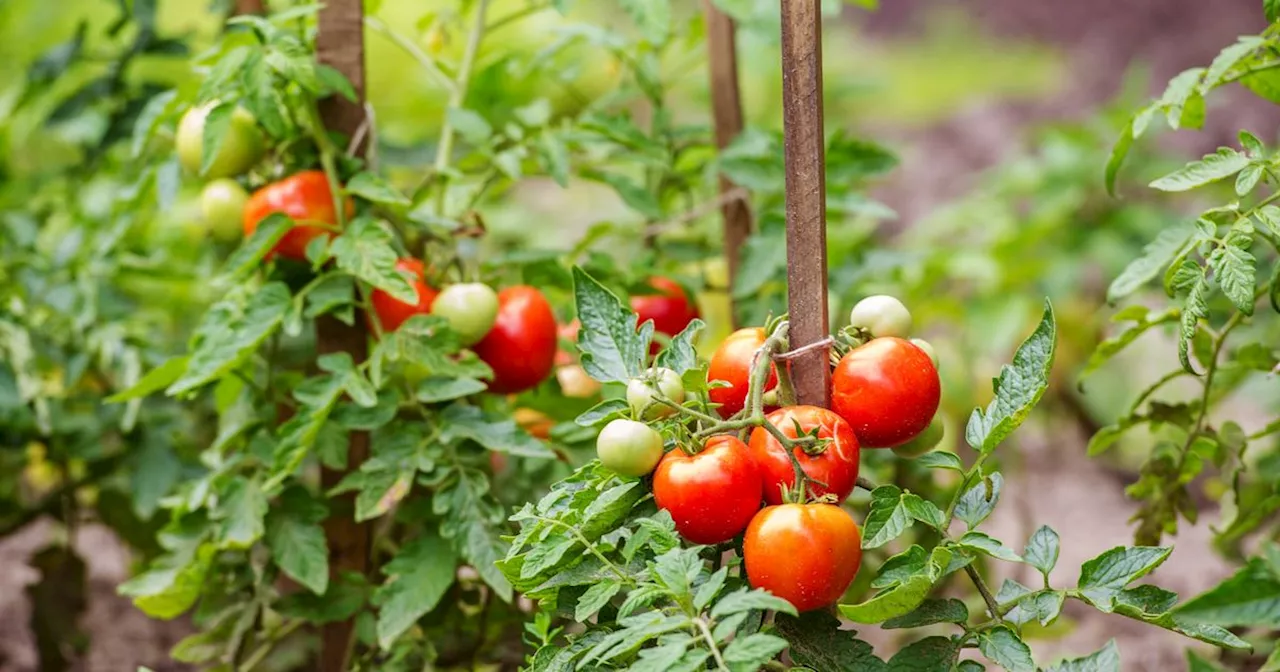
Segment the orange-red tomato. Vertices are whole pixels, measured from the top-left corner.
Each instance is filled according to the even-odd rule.
[[[542,440],[550,439],[550,433],[556,422],[553,418],[539,411],[528,408],[517,408],[513,414],[513,419],[519,426],[531,435]]]
[[[423,262],[415,258],[401,258],[395,265],[396,270],[410,274],[411,282],[418,294],[418,301],[413,304],[403,302],[382,290],[374,290],[370,296],[370,301],[384,333],[394,331],[412,316],[429,313],[438,292],[425,283],[425,268]]]
[[[929,355],[917,346],[902,338],[887,337],[874,339],[847,353],[836,366],[832,376],[832,409],[850,424],[863,447],[892,447],[905,443],[925,430],[938,409],[941,393],[939,375]]]
[[[307,244],[315,238],[324,235],[331,237],[335,236],[338,219],[334,206],[334,199],[326,175],[321,171],[312,170],[298,173],[263,187],[253,194],[246,205],[243,214],[244,232],[247,237],[254,232],[260,222],[272,213],[282,213],[295,220],[295,224],[274,247],[270,255],[278,254],[292,259],[305,260]],[[346,207],[349,216],[354,211],[354,204],[347,198]]]
[[[860,566],[861,554],[860,530],[849,513],[835,504],[784,504],[764,508],[751,520],[744,537],[744,565],[749,582],[753,587],[764,589],[790,602],[801,612],[822,608],[838,601],[852,582]]]
[[[699,316],[696,304],[691,301],[681,286],[670,278],[656,276],[649,279],[648,284],[656,290],[655,294],[637,295],[630,298],[630,306],[638,315],[638,325],[653,319],[655,332],[671,336],[679,334],[688,324]],[[650,354],[660,351],[660,345],[656,342],[650,344]]]
[[[494,376],[488,391],[500,394],[511,394],[531,389],[547,378],[551,373],[557,347],[557,328],[555,318],[550,305],[540,291],[530,286],[513,286],[498,293],[499,307],[497,318],[492,329],[473,349],[493,370]]]
[[[708,372],[708,382],[720,380],[731,384],[726,387],[716,387],[709,390],[710,401],[721,405],[716,410],[723,418],[727,418],[742,410],[746,402],[749,388],[750,369],[755,352],[765,343],[767,337],[763,328],[745,328],[734,332],[720,345],[711,357]],[[777,383],[776,369],[772,364],[765,391],[774,388]]]
[[[859,469],[859,444],[850,425],[832,411],[814,406],[791,406],[769,413],[766,420],[790,438],[810,434],[816,429],[818,438],[828,439],[822,453],[810,456],[801,445],[794,448],[794,454],[806,475],[824,484],[810,483],[807,492],[814,497],[831,494],[841,501],[848,497],[855,485]],[[781,443],[764,428],[756,428],[750,436],[750,450],[763,478],[763,494],[766,502],[775,505],[782,503],[781,486],[785,485],[789,489],[795,486],[795,471]]]
[[[653,492],[658,507],[670,513],[680,534],[695,544],[715,544],[730,540],[742,532],[760,508],[761,482],[759,473],[748,452],[747,446],[733,435],[720,435],[709,438],[699,453],[689,455],[679,448],[666,452],[653,475]]]

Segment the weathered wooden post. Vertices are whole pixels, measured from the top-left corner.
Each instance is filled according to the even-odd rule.
[[[790,345],[794,349],[826,339],[830,335],[827,298],[827,258],[825,220],[825,177],[820,0],[781,0],[782,70],[785,148],[788,304],[790,319]],[[828,407],[830,398],[829,348],[818,348],[794,358],[791,371],[798,403]]]
[[[321,116],[328,129],[354,137],[365,120],[363,103],[365,94],[363,20],[363,0],[327,0],[318,16],[317,55],[319,61],[336,69],[350,81],[357,95],[357,103],[333,95],[321,103]],[[335,577],[346,572],[369,573],[372,527],[367,523],[356,523],[354,517],[354,497],[347,496],[332,500],[331,513],[324,526],[329,548],[330,574]],[[320,354],[346,352],[357,362],[363,361],[367,353],[367,336],[358,318],[348,326],[330,315],[317,320],[317,349]],[[343,672],[347,669],[353,643],[354,619],[325,625],[322,633],[319,669],[323,672]],[[358,469],[369,453],[369,435],[364,432],[350,432],[347,471]],[[336,485],[347,472],[326,469],[322,473],[322,484],[326,490]],[[355,151],[362,154],[365,147],[362,143]]]
[[[717,8],[711,0],[702,0],[706,26],[710,80],[715,133],[717,146],[722,149],[729,145],[743,130],[743,115],[737,65],[735,24],[732,19]],[[728,276],[731,313],[736,329],[736,311],[732,307],[732,291],[740,263],[741,249],[752,230],[751,212],[747,198],[734,183],[722,174],[719,179],[724,241],[724,252],[728,265]]]

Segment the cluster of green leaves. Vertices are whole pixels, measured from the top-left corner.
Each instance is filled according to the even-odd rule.
[[[1214,528],[1216,546],[1231,557],[1244,561],[1244,540],[1256,535],[1273,538],[1278,532],[1276,512],[1280,510],[1280,454],[1273,436],[1280,426],[1276,421],[1249,433],[1247,417],[1220,418],[1227,397],[1274,373],[1280,361],[1269,343],[1275,320],[1267,316],[1280,308],[1280,216],[1276,151],[1250,131],[1239,131],[1239,148],[1225,147],[1151,181],[1150,187],[1163,192],[1201,191],[1212,204],[1189,221],[1165,226],[1111,283],[1107,297],[1112,303],[1131,297],[1159,277],[1171,306],[1151,308],[1149,300],[1121,309],[1112,319],[1124,326],[1097,347],[1082,375],[1089,376],[1145,333],[1176,324],[1179,365],[1139,392],[1128,411],[1095,435],[1088,446],[1091,454],[1104,452],[1132,428],[1145,427],[1157,439],[1139,477],[1126,493],[1143,504],[1135,517],[1137,542],[1156,544],[1163,536],[1176,534],[1180,517],[1194,523],[1200,515],[1192,489],[1207,471],[1222,482],[1221,520]],[[1188,69],[1170,81],[1162,96],[1133,114],[1107,165],[1107,187],[1111,189],[1127,153],[1155,119],[1163,118],[1171,129],[1202,127],[1208,94],[1236,82],[1262,98],[1280,104],[1280,63],[1274,56],[1280,35],[1273,2],[1264,3],[1270,26],[1259,35],[1245,36],[1219,53],[1208,66]],[[1262,642],[1277,629],[1276,610],[1258,606],[1267,602],[1266,560],[1254,558],[1236,576],[1174,611],[1174,618],[1254,632]],[[1172,395],[1170,382],[1194,379],[1196,396]],[[1246,575],[1257,582],[1258,593],[1246,596],[1239,588]],[[1214,669],[1211,663],[1195,658],[1193,668]],[[1278,665],[1274,654],[1267,669]]]
[[[1245,461],[1245,450],[1252,445],[1267,444],[1272,426],[1248,435],[1235,420],[1214,421],[1210,414],[1216,402],[1258,377],[1271,374],[1279,361],[1264,340],[1265,321],[1254,310],[1265,298],[1275,308],[1280,274],[1263,271],[1269,266],[1280,272],[1280,209],[1271,204],[1276,198],[1275,152],[1251,132],[1239,132],[1240,149],[1225,147],[1151,182],[1151,187],[1168,193],[1201,189],[1224,196],[1225,203],[1206,208],[1191,222],[1166,226],[1109,286],[1108,300],[1115,303],[1136,293],[1159,276],[1174,307],[1151,309],[1136,305],[1121,310],[1113,318],[1125,327],[1100,345],[1083,373],[1089,375],[1148,331],[1176,322],[1180,368],[1163,375],[1141,392],[1128,413],[1093,437],[1089,452],[1100,453],[1132,427],[1148,426],[1161,437],[1130,494],[1143,502],[1137,539],[1150,543],[1176,531],[1179,514],[1194,523],[1198,513],[1187,486],[1211,464],[1232,487],[1237,512],[1274,498],[1275,457]],[[1173,80],[1162,97],[1136,114],[1115,151],[1109,177],[1113,178],[1129,146],[1160,113],[1172,128],[1198,127],[1203,120],[1205,94],[1235,81],[1270,100],[1277,64],[1270,56],[1277,37],[1274,25],[1260,35],[1246,37],[1222,51],[1209,67],[1188,69]],[[1264,523],[1276,506],[1259,515],[1229,516],[1222,527],[1231,544]],[[1166,402],[1158,394],[1169,382],[1194,376],[1202,393],[1190,401]],[[1233,189],[1221,190],[1215,183],[1234,177]]]

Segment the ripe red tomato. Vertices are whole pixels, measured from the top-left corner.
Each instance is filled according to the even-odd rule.
[[[488,388],[492,392],[500,394],[515,393],[534,388],[551,374],[557,346],[557,326],[551,307],[541,292],[531,286],[513,286],[498,292],[499,307],[497,318],[491,330],[472,350],[493,369],[494,377]]]
[[[810,433],[816,428],[819,438],[829,439],[822,454],[810,455],[800,446],[794,447],[794,453],[806,475],[825,484],[826,488],[812,483],[807,491],[814,497],[830,493],[842,501],[853,491],[859,470],[859,445],[852,427],[834,412],[816,406],[793,406],[780,409],[769,414],[765,419],[791,438]],[[782,444],[764,428],[755,428],[750,437],[751,454],[761,472],[764,498],[767,503],[774,505],[782,504],[781,486],[795,487],[794,470]],[[795,430],[798,423],[800,434]]]
[[[732,435],[719,435],[709,438],[700,452],[690,455],[679,448],[667,452],[654,473],[653,492],[658,507],[670,513],[680,534],[691,542],[699,544],[715,544],[730,540],[745,529],[760,507],[761,477],[744,443]]]
[[[710,401],[721,405],[716,410],[723,418],[727,418],[742,410],[746,402],[749,387],[750,369],[755,352],[766,342],[767,336],[763,328],[745,328],[734,332],[717,348],[710,361],[708,372],[708,382],[719,380],[731,384],[726,387],[718,387],[709,389]],[[765,391],[776,387],[777,381],[776,370],[771,363],[771,368]]]
[[[285,214],[295,220],[295,225],[275,246],[270,255],[279,254],[292,259],[305,260],[307,243],[321,235],[334,236],[338,220],[332,193],[326,176],[322,171],[312,170],[299,173],[262,187],[251,196],[244,210],[243,220],[245,236],[251,235],[261,221],[271,214],[277,212]],[[354,204],[347,198],[346,207],[348,216],[354,212]]]
[[[399,271],[408,273],[412,278],[411,282],[418,293],[418,301],[414,304],[402,302],[383,290],[374,290],[370,295],[370,301],[384,333],[394,331],[412,316],[429,313],[438,292],[425,283],[425,269],[422,261],[415,258],[400,258],[394,267]]]
[[[649,279],[648,284],[656,290],[655,294],[633,296],[630,300],[630,306],[638,315],[638,325],[653,319],[655,332],[671,336],[678,334],[693,320],[699,316],[696,304],[690,301],[683,288],[675,281],[665,277],[656,276]],[[662,347],[655,341],[650,346],[650,354],[657,353]]]
[[[790,602],[801,612],[817,609],[834,603],[840,599],[856,575],[861,561],[860,530],[850,514],[838,506],[830,504],[785,504],[763,508],[751,521],[744,536],[744,563],[749,582],[753,587],[764,589]]]
[[[938,372],[928,354],[907,340],[895,337],[875,338],[847,353],[836,366],[832,380],[832,409],[851,425],[863,447],[890,447],[905,443],[926,429],[938,408],[941,394]]]

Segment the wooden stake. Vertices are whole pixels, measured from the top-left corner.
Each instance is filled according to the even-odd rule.
[[[357,94],[358,103],[334,95],[321,103],[321,116],[327,128],[354,137],[365,120],[363,103],[365,91],[362,0],[327,0],[318,17],[317,56],[319,61],[336,69],[350,81]],[[331,499],[331,512],[324,525],[329,548],[329,561],[331,578],[350,571],[367,576],[370,568],[372,525],[354,521],[354,495]],[[348,326],[330,315],[316,321],[318,354],[346,352],[357,362],[363,361],[367,353],[367,336],[359,316]],[[319,668],[320,672],[346,672],[354,641],[354,619],[324,625],[322,632]],[[365,432],[350,432],[346,471],[322,470],[322,484],[325,491],[333,487],[348,473],[357,469],[369,455],[369,435]],[[363,143],[356,152],[363,153]]]
[[[825,223],[825,183],[820,0],[781,0],[782,70],[785,148],[788,302],[791,348],[797,348],[826,338],[830,334],[827,299],[827,253]],[[827,407],[830,400],[830,372],[828,348],[821,348],[792,360],[792,376],[798,403]]]
[[[254,14],[258,15],[265,14],[265,5],[264,0],[236,0],[236,9],[235,13],[239,15]]]
[[[702,0],[706,26],[713,113],[717,147],[723,149],[741,134],[744,125],[736,53],[736,27],[732,19],[717,8],[711,0]],[[752,215],[746,197],[727,200],[721,205],[724,241],[724,253],[728,263],[728,277],[733,327],[738,327],[736,312],[732,307],[732,292],[741,261],[741,249],[752,230]],[[720,180],[720,195],[724,198],[738,187],[721,173]]]

